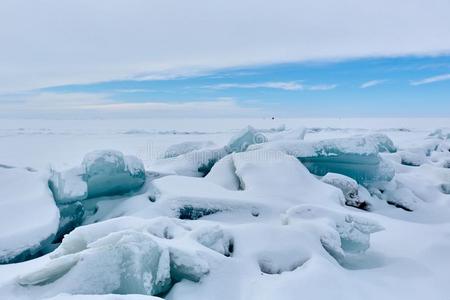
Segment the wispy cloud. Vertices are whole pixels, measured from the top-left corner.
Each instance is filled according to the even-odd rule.
[[[360,85],[360,88],[363,89],[376,86],[381,84],[387,81],[385,80],[373,80],[365,82]]]
[[[253,116],[261,111],[260,107],[255,106],[249,107],[240,106],[238,102],[231,98],[218,98],[204,101],[200,100],[196,100],[179,102],[170,102],[163,99],[140,102],[121,102],[111,99],[111,94],[95,93],[63,93],[44,92],[40,93],[36,93],[9,95],[0,95],[0,117],[31,117],[42,116],[50,118],[59,118],[63,117],[76,118],[86,118],[102,116],[108,118],[160,117],[174,117],[185,116],[194,117],[221,116],[225,117],[230,116]]]
[[[247,89],[257,89],[259,88],[276,89],[288,91],[293,91],[306,90],[317,91],[330,90],[335,88],[338,86],[335,84],[328,84],[310,85],[306,85],[298,81],[289,81],[285,82],[272,82],[250,83],[225,83],[221,84],[209,85],[205,86],[205,88],[216,89],[230,89],[234,88]]]
[[[433,83],[436,82],[450,80],[450,74],[444,74],[442,75],[441,75],[430,77],[420,80],[415,81],[411,81],[410,84],[414,86],[420,85]]]
[[[265,88],[274,89],[289,90],[287,91],[304,90],[304,85],[299,82],[295,81],[291,81],[287,82],[273,82],[251,83],[227,83],[204,86],[207,88],[216,89],[229,89],[233,88],[250,89]]]
[[[113,91],[117,93],[142,93],[155,92],[155,90],[153,89],[117,89]]]
[[[306,86],[307,91],[308,90],[315,91],[322,91],[335,89],[337,86],[337,84],[322,84],[318,85]]]

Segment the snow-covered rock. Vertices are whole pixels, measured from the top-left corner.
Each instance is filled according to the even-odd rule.
[[[16,168],[0,168],[0,263],[20,262],[33,257],[52,242],[57,232],[59,220],[59,213],[47,183],[48,175],[38,172],[32,172],[24,169]]]

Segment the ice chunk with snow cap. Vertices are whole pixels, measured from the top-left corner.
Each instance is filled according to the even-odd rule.
[[[446,140],[450,139],[450,128],[441,128],[437,129],[428,135],[431,137],[437,138],[439,139]]]
[[[125,156],[119,151],[108,150],[92,151],[85,155],[81,167],[76,167],[65,171],[59,172],[54,171],[48,183],[57,204],[66,204],[84,200],[88,198],[124,194],[138,189],[145,183],[145,171],[142,161],[133,156]]]
[[[69,293],[73,292],[85,294],[107,294],[111,293],[126,294],[131,293],[153,295],[167,291],[170,286],[170,263],[168,250],[160,245],[149,235],[141,232],[131,231],[121,231],[112,233],[89,244],[85,250],[50,260],[48,264],[42,268],[18,278],[18,283],[23,286],[46,286],[46,289],[52,291],[56,294],[63,292]]]
[[[386,152],[393,153],[397,151],[397,147],[395,146],[393,142],[387,135],[379,133],[374,134],[368,135],[364,137],[368,142],[374,143],[376,146],[379,152]]]
[[[213,250],[226,256],[230,256],[233,251],[233,241],[230,234],[218,225],[214,225],[212,226],[208,226],[202,227],[197,230],[192,234],[197,241],[204,246]]]
[[[88,194],[87,184],[84,178],[84,171],[81,167],[77,167],[61,172],[52,171],[52,174],[49,180],[49,186],[53,194],[55,201],[59,204],[65,204],[83,200],[87,198]]]
[[[0,263],[22,262],[39,254],[41,250],[48,246],[52,241],[58,229],[59,217],[59,213],[47,183],[48,178],[47,175],[39,172],[31,172],[27,170],[18,168],[0,168]]]
[[[259,132],[252,127],[248,126],[231,138],[226,148],[231,152],[239,152],[246,151],[249,145],[256,144],[264,143],[268,141],[265,135]]]
[[[347,255],[355,254],[365,252],[370,246],[370,234],[383,230],[383,227],[376,222],[359,216],[312,205],[299,205],[289,209],[284,217],[286,225],[299,220],[321,220],[330,226],[335,230],[326,232],[321,237],[321,241],[324,248],[334,257],[339,261]]]
[[[418,149],[414,151],[402,151],[399,153],[401,158],[401,162],[403,165],[412,166],[419,166],[425,163],[426,161],[426,153],[420,149]]]
[[[116,195],[138,190],[145,183],[145,171],[142,162],[137,158],[133,156],[124,156],[120,151],[106,150],[89,152],[84,158],[82,163],[85,173],[85,179],[87,183],[88,193],[89,198],[112,195]]]
[[[353,137],[349,138],[342,138],[330,139],[319,141],[278,141],[257,145],[250,146],[249,150],[261,149],[274,150],[279,150],[298,158],[309,171],[315,175],[322,176],[330,172],[345,175],[354,179],[360,183],[369,183],[375,181],[389,181],[393,178],[395,171],[393,167],[379,156],[377,144],[364,137]]]
[[[436,151],[440,152],[449,153],[450,151],[450,141],[448,140],[446,140],[441,142],[437,145],[436,150]]]
[[[175,157],[197,150],[199,150],[205,148],[210,148],[214,146],[215,145],[213,142],[209,141],[186,141],[188,142],[184,142],[177,144],[171,145],[171,146],[167,148],[164,154],[164,158],[168,158]]]
[[[200,257],[196,252],[203,248],[193,239],[184,239],[181,244],[177,236],[167,239],[153,234],[154,227],[159,225],[183,228],[168,220],[160,218],[153,220],[125,217],[78,228],[64,238],[60,247],[51,255],[48,263],[29,273],[19,276],[17,280],[18,284],[36,292],[43,291],[48,295],[61,293],[102,294],[136,294],[157,295],[166,293],[176,281],[185,280],[198,281],[209,272],[209,266],[204,257]]]
[[[346,205],[352,206],[360,208],[365,208],[367,204],[366,204],[364,200],[360,199],[358,192],[358,183],[351,178],[344,175],[333,173],[327,173],[321,180],[326,183],[334,186],[340,189],[343,193],[346,200]]]
[[[173,174],[196,177],[203,177],[207,175],[216,162],[228,154],[227,150],[223,147],[217,148],[207,148],[193,151],[174,157],[156,160],[151,166],[152,170],[164,174]]]

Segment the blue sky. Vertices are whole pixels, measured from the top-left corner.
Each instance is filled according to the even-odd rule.
[[[449,116],[450,72],[450,0],[339,0],[264,0],[207,0],[178,1],[174,0],[47,0],[39,1],[17,0],[1,0],[0,8],[0,117],[52,118],[191,117],[266,117],[271,115],[293,117],[402,116]]]
[[[425,57],[410,56],[393,58],[372,58],[338,61],[320,61],[305,63],[290,63],[225,69],[164,79],[142,79],[110,81],[98,83],[50,87],[38,90],[42,92],[65,94],[79,93],[107,95],[113,103],[139,103],[164,101],[170,103],[226,101],[232,101],[241,107],[260,108],[259,114],[254,117],[273,115],[286,117],[299,116],[330,116],[337,117],[360,116],[450,116],[450,56],[441,56]]]

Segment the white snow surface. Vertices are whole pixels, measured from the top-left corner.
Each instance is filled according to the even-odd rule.
[[[59,218],[59,213],[47,183],[48,178],[48,174],[28,170],[20,168],[8,167],[0,167],[0,261],[11,259],[29,249],[33,252],[39,249],[40,244],[55,235],[58,228]]]
[[[90,212],[81,226],[65,236],[60,246],[47,255],[20,263],[0,265],[0,299],[102,300],[155,299],[163,298],[173,300],[285,299],[400,300],[449,300],[450,290],[450,157],[448,137],[450,119],[236,119],[222,120],[203,119],[143,120],[0,120],[0,251],[32,246],[57,230],[59,214],[48,188],[49,169],[65,170],[77,167],[86,153],[101,149],[113,149],[143,160],[147,174],[147,182],[137,193],[89,199],[84,202]],[[313,175],[284,148],[295,145],[303,154],[313,150],[307,145],[330,144],[332,140],[357,136],[354,142],[367,140],[357,151],[376,153],[396,170],[391,182],[376,182],[363,186],[349,178],[336,173],[321,177]],[[244,152],[230,153],[223,147],[249,124],[268,139]],[[346,190],[368,204],[368,211],[345,205]],[[204,178],[197,168],[212,158],[220,158]],[[383,150],[373,146],[376,141],[385,141],[384,134],[394,142]],[[339,144],[341,151],[354,151],[353,144]],[[127,161],[130,171],[139,165],[139,161]],[[178,155],[164,158],[168,149]]]

